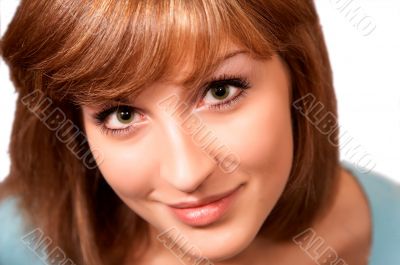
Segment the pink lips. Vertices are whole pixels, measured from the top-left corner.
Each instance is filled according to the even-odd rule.
[[[228,193],[214,198],[210,198],[205,202],[194,204],[196,203],[184,203],[176,205],[169,206],[173,213],[183,222],[189,225],[194,226],[203,226],[208,225],[220,219],[229,208],[237,194],[241,186]]]

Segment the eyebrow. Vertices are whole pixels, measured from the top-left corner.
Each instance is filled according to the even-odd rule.
[[[231,52],[230,52],[227,54],[218,58],[216,64],[214,65],[219,65],[223,62],[227,60],[240,54],[250,53],[249,52],[248,50],[235,50]]]

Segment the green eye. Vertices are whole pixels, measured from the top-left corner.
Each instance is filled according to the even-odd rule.
[[[117,120],[123,124],[127,124],[131,123],[133,119],[133,115],[131,109],[126,107],[120,107],[116,112]]]
[[[225,87],[224,86],[220,86],[220,87],[211,88],[211,93],[214,98],[219,100],[223,100],[228,97],[230,93],[229,92],[229,87],[228,89]]]

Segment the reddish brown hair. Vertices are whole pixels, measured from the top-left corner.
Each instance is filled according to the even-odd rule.
[[[147,227],[145,222],[131,211],[116,195],[103,179],[98,168],[88,168],[71,151],[21,100],[34,91],[40,91],[78,127],[83,131],[80,105],[88,103],[100,103],[137,94],[150,83],[167,77],[177,71],[176,66],[190,58],[198,58],[184,83],[188,87],[196,88],[201,79],[213,72],[218,56],[227,52],[227,43],[231,41],[247,49],[256,57],[267,59],[273,54],[278,54],[289,67],[292,81],[291,94],[294,101],[311,92],[325,107],[326,111],[336,114],[336,104],[329,60],[315,7],[311,0],[233,0],[160,1],[62,0],[22,0],[14,18],[1,41],[1,53],[10,68],[11,76],[19,95],[10,148],[11,171],[1,190],[15,194],[30,217],[32,223],[41,228],[78,264],[98,265],[105,264],[121,264],[132,243],[143,247]],[[278,240],[288,239],[311,224],[331,196],[337,175],[338,161],[337,142],[330,143],[299,111],[292,109],[292,117],[294,140],[294,159],[288,185],[263,227],[270,235]],[[71,145],[90,150],[85,141],[76,137]],[[37,105],[34,110],[46,113],[45,107]]]

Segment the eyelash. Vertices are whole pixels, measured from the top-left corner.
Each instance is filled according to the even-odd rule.
[[[106,135],[111,134],[116,136],[121,135],[126,135],[133,131],[136,127],[134,123],[131,125],[125,128],[119,129],[112,129],[108,128],[105,126],[107,118],[121,107],[127,107],[134,113],[136,113],[134,108],[130,106],[117,104],[113,105],[114,104],[105,104],[100,111],[94,114],[95,121],[101,132],[102,133]],[[139,115],[141,114],[137,114],[135,115]]]
[[[247,95],[247,89],[251,88],[251,84],[247,78],[239,75],[230,75],[224,74],[224,75],[212,79],[204,89],[203,88],[202,99],[207,94],[210,89],[221,86],[225,87],[229,85],[240,89],[241,90],[238,95],[235,96],[231,99],[219,102],[219,103],[208,106],[207,108],[216,111],[222,111],[227,110],[232,108],[235,103],[239,102],[243,97]]]
[[[208,109],[219,112],[229,110],[244,97],[247,95],[247,90],[252,87],[248,79],[245,77],[238,75],[231,75],[225,74],[211,79],[203,89],[201,89],[201,99],[203,99],[208,92],[210,90],[217,87],[221,87],[232,86],[241,90],[238,94],[231,99],[207,106]],[[105,104],[99,112],[97,112],[94,116],[96,123],[100,128],[102,133],[106,135],[110,133],[113,135],[126,135],[135,130],[136,128],[135,123],[125,128],[119,129],[111,129],[106,127],[105,125],[107,118],[121,107],[128,107],[134,115],[139,115],[141,113],[135,112],[135,108],[127,105],[113,104]]]

